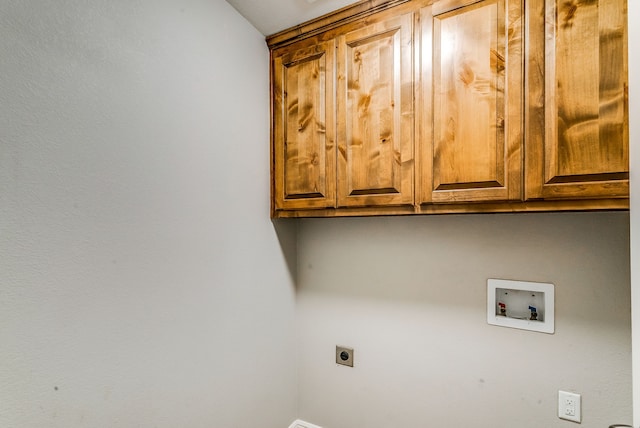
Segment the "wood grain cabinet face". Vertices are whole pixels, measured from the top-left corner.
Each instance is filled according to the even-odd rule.
[[[363,0],[351,6],[267,38],[272,54],[272,213],[273,217],[374,215],[485,212],[627,209],[629,168],[627,0]]]
[[[529,27],[528,90],[526,160],[526,199],[553,199],[627,197],[629,164],[628,145],[627,38],[626,0],[531,0],[528,4]]]
[[[338,72],[337,95],[338,131],[338,170],[337,174],[338,207],[359,206],[413,205],[414,201],[413,122],[413,33],[413,14],[409,13],[346,33],[338,38]]]
[[[297,50],[295,45],[273,55],[273,116],[274,196],[275,210],[335,207],[335,144],[334,73],[335,43],[330,41]]]
[[[523,89],[522,42],[523,20],[520,1],[501,0],[468,1],[443,0],[421,10],[422,61],[421,120],[420,203],[447,203],[522,200],[522,119]]]

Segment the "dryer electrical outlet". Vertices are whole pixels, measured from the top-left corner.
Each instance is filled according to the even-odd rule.
[[[336,346],[336,364],[342,365],[350,367],[353,367],[354,357],[354,351],[352,348],[348,348],[340,346]]]

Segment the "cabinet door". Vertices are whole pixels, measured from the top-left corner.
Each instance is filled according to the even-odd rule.
[[[274,181],[273,185],[275,210],[324,208],[335,206],[335,112],[334,105],[335,41],[330,41],[299,49],[294,46],[275,52],[273,58],[273,143],[273,155]]]
[[[409,13],[349,32],[339,38],[338,47],[338,179],[338,206],[350,206],[412,205],[414,200],[413,123],[412,42],[413,14]]]
[[[422,103],[419,115],[421,119],[420,203],[472,202],[522,200],[522,87],[523,83],[522,44],[523,25],[521,1],[505,0],[443,0],[423,9],[421,22],[422,58]]]
[[[528,60],[528,83],[527,128],[526,198],[553,199],[624,197],[628,196],[628,117],[626,0],[532,0],[528,2],[530,53]]]
[[[522,104],[523,68],[522,64],[523,30],[521,1],[505,0],[443,0],[421,10],[422,74],[421,103],[420,203],[445,203],[522,200]]]

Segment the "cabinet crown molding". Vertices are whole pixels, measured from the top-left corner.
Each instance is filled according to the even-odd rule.
[[[308,21],[266,37],[266,41],[269,48],[273,49],[285,46],[303,38],[307,38],[338,27],[356,20],[362,19],[376,13],[412,1],[410,0],[363,0],[353,4]]]

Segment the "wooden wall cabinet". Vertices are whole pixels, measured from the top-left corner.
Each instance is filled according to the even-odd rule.
[[[338,207],[359,207],[413,205],[414,201],[413,187],[414,173],[413,152],[414,148],[413,83],[413,13],[405,13],[350,31],[338,37],[337,121],[338,125],[337,179]]]
[[[387,12],[341,27],[339,31],[328,32],[272,51],[272,135],[273,207],[275,211],[330,208],[406,206],[410,208],[414,205],[414,170],[413,13],[396,14]]]
[[[527,102],[526,175],[526,200],[628,197],[629,160],[628,111],[627,9],[625,0],[527,0],[528,33]]]
[[[628,209],[628,128],[626,0],[366,0],[268,38],[272,59],[272,217],[329,216],[618,209]]]
[[[421,10],[422,64],[422,77],[420,126],[421,130],[421,171],[418,178],[421,184],[420,203],[444,203],[510,201],[520,201],[522,197],[522,112],[523,72],[522,8],[520,0],[494,0],[470,1],[451,0],[438,2]]]
[[[272,172],[274,188],[272,193],[275,210],[313,209],[335,207],[335,179],[336,173],[335,152],[336,148],[335,135],[335,105],[333,91],[335,76],[335,41],[316,42],[309,46],[293,46],[273,56],[272,86],[273,104],[272,142],[273,146]]]

